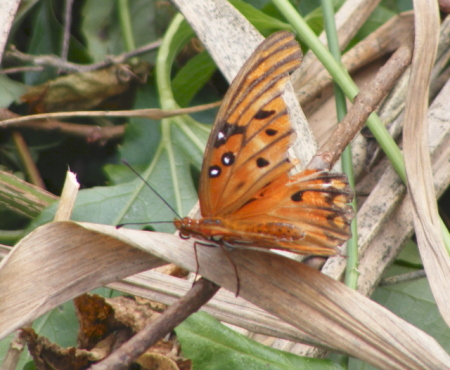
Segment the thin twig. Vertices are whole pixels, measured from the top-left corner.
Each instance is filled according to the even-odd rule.
[[[17,120],[20,122],[12,122],[5,128],[28,129],[43,131],[59,132],[71,136],[83,138],[90,143],[98,143],[102,145],[112,140],[117,140],[123,137],[125,130],[125,125],[105,126],[104,127],[72,123],[65,122],[53,119],[37,119],[20,121],[23,118],[28,118],[31,116],[22,117],[4,108],[5,109],[0,109],[0,128],[2,128],[2,120]]]
[[[171,331],[178,325],[193,313],[197,311],[213,297],[220,287],[217,285],[201,277],[192,287],[188,293],[171,306],[165,310],[163,314],[156,320],[152,323],[147,325],[139,332],[127,342],[104,360],[90,367],[91,370],[105,370],[109,369],[114,370],[128,369],[131,364],[150,347],[166,334]]]
[[[417,270],[419,271],[414,271],[412,272],[385,278],[382,279],[379,284],[379,287],[394,285],[398,284],[415,280],[426,277],[426,272],[423,270]]]
[[[26,72],[40,72],[44,70],[44,67],[42,66],[25,66],[23,67],[9,68],[1,70],[0,69],[0,74],[10,74]]]
[[[324,145],[319,150],[307,167],[317,169],[328,169],[332,167],[339,157],[344,149],[353,139],[357,133],[363,126],[369,116],[377,107],[386,94],[392,89],[398,79],[410,64],[412,57],[413,44],[411,39],[400,47],[397,50],[379,71],[374,79],[364,87],[354,99],[354,103],[351,107],[341,123],[337,127]]]
[[[11,113],[10,117],[17,117],[15,118],[11,118],[0,110],[0,127],[11,125],[16,125],[31,121],[66,118],[81,117],[130,117],[147,118],[155,120],[158,120],[184,114],[189,114],[198,112],[216,107],[220,105],[220,101],[213,103],[207,104],[186,108],[182,108],[174,110],[150,109],[115,111],[89,111],[67,112],[48,113],[31,115],[20,117]],[[2,115],[5,119],[1,120]]]
[[[33,185],[37,186],[42,189],[46,189],[44,182],[41,176],[27,144],[21,133],[16,130],[12,133],[13,142],[18,152],[20,159],[30,181]]]
[[[61,53],[61,59],[65,61],[67,61],[69,46],[70,32],[72,16],[72,10],[73,0],[65,0],[64,21],[64,28],[62,44]]]
[[[153,50],[159,47],[162,40],[158,40],[136,49],[132,51],[115,56],[108,57],[104,61],[87,65],[81,65],[74,63],[68,62],[54,55],[45,55],[39,56],[26,54],[19,51],[13,47],[7,52],[6,51],[5,56],[17,59],[23,62],[28,62],[38,66],[42,66],[55,67],[70,72],[88,72],[107,67],[114,64],[119,64],[133,57]]]

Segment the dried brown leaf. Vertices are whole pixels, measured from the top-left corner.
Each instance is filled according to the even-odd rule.
[[[450,358],[434,339],[367,298],[305,265],[278,255],[247,250],[232,250],[231,256],[237,268],[241,282],[240,296],[316,338],[327,348],[332,348],[362,359],[379,367],[441,368],[450,362]],[[185,241],[171,235],[115,228],[102,225],[62,222],[47,225],[38,229],[23,241],[33,244],[39,234],[44,233],[49,240],[47,247],[53,250],[40,261],[40,272],[45,278],[36,274],[32,278],[22,271],[23,281],[33,281],[32,289],[39,292],[43,284],[42,294],[34,295],[28,290],[23,292],[15,285],[16,294],[8,294],[0,303],[0,316],[8,318],[1,331],[4,336],[23,322],[23,317],[30,319],[72,297],[81,290],[89,290],[100,283],[105,284],[118,279],[118,268],[113,257],[122,252],[120,272],[127,270],[129,275],[133,273],[128,265],[148,260],[156,264],[159,260],[152,260],[150,253],[192,271],[196,270],[196,260],[191,241]],[[64,279],[56,284],[49,283],[48,270],[55,274],[70,268],[67,264],[64,269],[52,267],[54,261],[50,256],[62,254],[61,244],[66,247],[69,239],[79,242],[69,243],[69,250],[76,249],[83,254],[83,246],[90,251],[91,256],[98,256],[97,247],[101,252],[101,258],[96,258],[98,275],[94,275],[92,280],[87,278],[73,279]],[[220,248],[198,248],[198,259],[202,275],[232,291],[236,290],[236,279],[233,266]],[[0,284],[10,280],[1,273],[17,265],[20,254],[12,252],[0,272]],[[67,275],[79,276],[76,260]],[[106,233],[104,237],[113,248],[105,246],[101,233]],[[12,309],[21,309],[18,316]],[[145,258],[142,249],[150,254]],[[37,247],[35,255],[41,255]],[[135,259],[126,259],[127,254]],[[85,264],[89,260],[85,254]]]
[[[26,340],[30,354],[31,354],[38,370],[59,369],[69,369],[78,370],[85,369],[91,362],[99,360],[86,350],[79,350],[73,347],[63,348],[56,344],[52,343],[46,338],[36,334],[33,329],[29,328],[27,329],[23,329],[21,335]]]
[[[49,224],[37,229],[18,243],[11,252],[0,264],[0,289],[2,296],[0,303],[0,317],[9,319],[0,321],[0,338],[4,336],[51,309],[66,301],[90,290],[139,272],[164,264],[165,262],[106,234],[91,231],[70,222],[63,222]]]
[[[442,230],[447,234],[448,232],[439,217],[433,181],[433,174],[428,144],[428,121],[427,121],[429,82],[437,51],[439,35],[439,20],[437,3],[432,0],[415,0],[414,4],[416,13],[415,24],[416,35],[415,40],[415,50],[411,70],[410,83],[405,105],[404,128],[404,153],[409,195],[411,199],[415,231],[419,249],[433,294],[443,319],[450,325],[450,258],[443,241]]]

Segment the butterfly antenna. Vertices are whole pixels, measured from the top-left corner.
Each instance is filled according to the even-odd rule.
[[[181,219],[181,217],[173,207],[156,191],[140,174],[124,159],[122,159],[122,162],[138,177],[151,189],[154,193],[177,217]],[[154,223],[156,222],[151,222]]]
[[[149,222],[133,222],[117,224],[116,227],[116,229],[122,228],[123,226],[132,225],[140,225],[159,224],[173,224],[173,221],[153,221]]]

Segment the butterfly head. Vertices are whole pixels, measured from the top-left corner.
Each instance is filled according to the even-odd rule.
[[[174,220],[174,224],[179,231],[180,238],[187,239],[193,237],[197,239],[210,241],[217,242],[221,240],[222,221],[220,219],[210,218],[194,219],[187,217],[182,218]]]

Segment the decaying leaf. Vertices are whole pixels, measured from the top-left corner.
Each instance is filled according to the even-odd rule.
[[[145,63],[140,63],[136,65],[116,65],[96,71],[72,74],[64,76],[40,85],[29,87],[27,92],[21,98],[22,102],[29,103],[35,113],[61,112],[66,111],[89,110],[94,108],[115,110],[123,106],[124,101],[127,101],[135,95],[130,92],[139,84],[145,82],[150,67]]]

